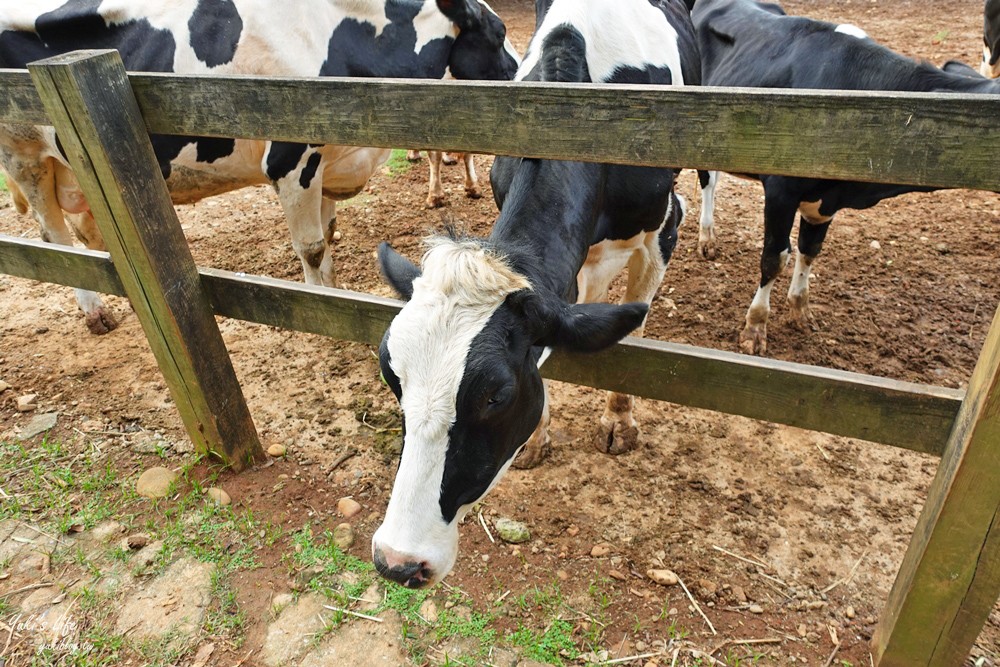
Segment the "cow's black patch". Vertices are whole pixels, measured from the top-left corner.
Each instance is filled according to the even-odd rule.
[[[210,163],[233,154],[235,147],[235,139],[229,138],[204,138],[197,138],[197,151],[196,158],[198,162]]]
[[[243,23],[236,7],[232,0],[199,0],[197,7],[188,22],[191,46],[198,58],[211,68],[232,62],[243,28]]]
[[[300,174],[299,181],[300,186],[304,189],[309,188],[311,182],[316,173],[321,160],[321,154],[317,152],[310,155]]]
[[[57,9],[39,16],[35,23],[35,31],[5,31],[0,34],[0,66],[22,68],[29,62],[50,57],[81,48],[94,49],[117,49],[121,54],[126,68],[133,71],[172,72],[176,45],[173,35],[167,30],[155,29],[147,19],[135,19],[109,25],[98,11],[101,0],[70,0]]]
[[[298,165],[307,149],[307,145],[303,144],[284,142],[271,142],[266,161],[265,173],[270,180],[277,181],[287,176]]]
[[[390,22],[377,36],[374,24],[350,18],[343,20],[334,31],[328,43],[328,55],[318,74],[325,76],[365,76],[370,77],[443,78],[448,61],[448,56],[453,40],[450,36],[433,39],[423,46],[419,53],[415,52],[417,36],[413,21],[423,5],[397,0],[387,0],[385,6],[386,16]]]

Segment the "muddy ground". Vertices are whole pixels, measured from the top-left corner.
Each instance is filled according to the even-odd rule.
[[[447,581],[484,606],[504,593],[558,584],[568,604],[593,615],[595,585],[603,592],[601,644],[612,658],[636,655],[684,628],[685,641],[730,664],[734,639],[776,640],[739,648],[745,660],[824,665],[839,639],[835,664],[869,665],[868,642],[937,466],[936,459],[893,448],[639,399],[642,447],[613,459],[593,450],[589,438],[604,402],[601,392],[553,382],[553,454],[536,470],[513,470],[485,502],[485,521],[504,515],[528,523],[533,539],[519,548],[492,542],[477,521],[465,522],[458,565]],[[965,387],[1000,295],[995,275],[1000,199],[990,193],[952,191],[899,197],[868,211],[839,213],[815,270],[812,291],[815,331],[792,327],[778,288],[775,293],[767,354],[776,358],[948,387]],[[285,444],[289,456],[243,476],[224,474],[220,480],[235,502],[294,531],[306,524],[333,528],[338,498],[351,494],[365,509],[352,523],[358,536],[350,552],[362,559],[387,502],[394,469],[392,458],[395,400],[380,383],[372,348],[235,321],[219,322],[264,445]],[[40,407],[61,413],[52,437],[70,442],[99,438],[122,478],[135,475],[157,457],[134,453],[128,432],[159,433],[172,442],[186,438],[136,319],[123,299],[110,298],[122,327],[105,337],[87,335],[70,289],[0,276],[0,379],[12,387],[0,395],[0,439],[14,437],[30,418],[14,411],[15,397],[36,392]],[[719,255],[713,262],[697,258],[697,179],[685,172],[678,187],[691,204],[679,246],[652,309],[646,336],[732,351],[756,284],[763,197],[759,184],[723,177],[717,210]],[[422,238],[448,221],[469,233],[486,234],[496,213],[490,193],[478,201],[463,198],[459,167],[446,168],[448,204],[441,212],[424,210],[427,164],[379,172],[364,193],[340,208],[337,259],[342,282],[350,289],[390,296],[379,278],[372,251],[382,239],[416,259]],[[273,193],[257,187],[178,208],[198,264],[300,281],[301,272]],[[981,47],[982,4],[976,0],[784,2],[787,11],[862,26],[872,37],[904,53],[939,64],[953,58],[977,65]],[[262,554],[262,567],[235,574],[238,599],[249,618],[243,652],[217,650],[210,664],[230,665],[264,640],[267,601],[291,586],[281,555],[292,547],[286,538]],[[532,2],[496,2],[514,43],[523,50],[534,22]],[[658,587],[642,575],[652,567],[670,568],[683,579],[718,632],[714,635],[678,586]],[[35,237],[38,229],[0,197],[0,232]],[[973,655],[1000,660],[1000,612],[994,611]],[[359,452],[332,472],[328,467],[350,448]],[[517,627],[516,614],[496,621],[501,632]],[[481,176],[488,174],[490,157],[476,158]],[[575,636],[581,651],[589,650],[582,627]],[[604,543],[608,555],[591,556]]]

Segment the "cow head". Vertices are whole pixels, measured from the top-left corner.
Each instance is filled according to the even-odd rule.
[[[437,0],[438,9],[458,27],[459,31],[449,56],[449,70],[456,79],[481,80],[512,80],[519,65],[519,57],[507,38],[505,25],[489,6],[476,0]]]
[[[473,504],[495,486],[539,422],[545,398],[537,362],[543,346],[562,347],[578,351],[595,351],[616,343],[642,322],[647,305],[568,304],[557,296],[534,288],[526,276],[514,270],[506,259],[481,240],[434,239],[420,269],[382,243],[379,252],[380,266],[389,283],[408,301],[390,325],[382,341],[379,358],[383,376],[401,404],[404,424],[404,444],[386,516],[373,538],[373,559],[381,575],[414,589],[436,583],[452,569],[458,553],[458,523]]]

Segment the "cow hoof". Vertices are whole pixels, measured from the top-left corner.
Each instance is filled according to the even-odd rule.
[[[109,311],[102,308],[86,314],[85,319],[86,324],[90,332],[95,335],[103,335],[112,331],[118,327],[118,323]]]
[[[442,163],[449,166],[452,166],[458,163],[458,159],[454,156],[448,153],[442,153]]]
[[[527,444],[516,457],[512,464],[513,468],[524,469],[528,469],[536,467],[546,458],[550,449],[550,442],[548,438],[540,445]]]
[[[472,199],[479,199],[483,197],[482,191],[477,187],[472,188],[465,188],[466,197]]]
[[[639,429],[635,426],[616,420],[606,420],[602,418],[599,428],[594,440],[595,448],[604,453],[615,455],[621,454],[636,449],[639,442]]]
[[[426,208],[431,209],[439,208],[444,206],[445,202],[445,197],[442,195],[438,196],[428,196],[426,200]]]
[[[717,256],[717,248],[714,239],[711,240],[701,241],[698,242],[697,251],[700,257],[706,260],[714,260]]]
[[[740,333],[740,340],[739,344],[741,352],[752,355],[765,356],[767,345],[766,336],[766,326],[762,325],[749,325]]]
[[[409,150],[406,155],[406,159],[411,162],[417,162],[421,160],[421,156],[420,151],[416,150]]]

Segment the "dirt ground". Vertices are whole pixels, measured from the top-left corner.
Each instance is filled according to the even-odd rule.
[[[448,582],[487,604],[505,590],[519,591],[557,581],[569,602],[586,608],[596,582],[608,593],[603,641],[612,658],[637,655],[683,626],[688,639],[721,659],[738,639],[770,640],[740,654],[765,656],[771,662],[825,665],[838,639],[837,664],[869,665],[868,643],[937,466],[936,459],[893,448],[640,399],[637,407],[643,443],[639,450],[612,459],[592,449],[589,438],[604,401],[602,392],[553,382],[553,453],[537,470],[513,471],[485,502],[484,517],[506,516],[528,523],[533,539],[521,548],[492,542],[475,520],[463,526],[460,558]],[[1000,199],[993,193],[951,191],[899,197],[868,211],[839,213],[813,275],[812,302],[817,328],[805,332],[788,322],[780,288],[775,292],[767,353],[776,358],[947,387],[965,387],[1000,296],[1000,286],[994,278],[1000,233]],[[337,498],[350,494],[363,505],[351,553],[364,559],[387,502],[395,466],[383,435],[364,422],[393,415],[396,401],[380,381],[371,348],[227,319],[219,322],[264,445],[286,444],[290,456],[266,468],[222,479],[236,506],[250,507],[293,530],[310,521],[333,528]],[[56,437],[75,439],[82,424],[96,421],[113,433],[130,424],[183,441],[183,430],[139,326],[124,300],[109,297],[122,326],[106,337],[88,335],[69,289],[0,275],[0,378],[12,388],[0,395],[0,439],[14,435],[28,419],[13,409],[16,396],[36,392],[40,406],[60,411]],[[676,253],[652,309],[646,337],[733,351],[758,277],[763,195],[759,184],[723,177],[717,210],[719,257],[710,263],[696,256],[698,198],[695,174],[685,172],[678,187],[691,205]],[[428,167],[423,162],[402,173],[380,172],[364,193],[340,208],[337,259],[341,280],[350,289],[391,296],[379,277],[372,251],[381,239],[417,259],[422,238],[449,220],[465,231],[485,235],[496,213],[486,180],[491,158],[478,156],[477,165],[488,191],[481,201],[463,198],[460,168],[446,167],[447,207],[438,212],[423,209]],[[802,0],[783,3],[787,11],[861,26],[875,39],[905,54],[938,64],[953,58],[977,65],[981,55],[982,3],[978,0]],[[178,209],[198,264],[301,281],[301,272],[276,200],[266,188],[246,189]],[[254,619],[273,593],[288,591],[279,542],[260,569],[238,574],[238,599]],[[494,4],[522,52],[534,23],[533,2],[507,0]],[[687,585],[718,633],[714,635],[679,587],[658,587],[642,575],[654,566],[673,569]],[[0,232],[37,238],[37,228],[0,197]],[[1000,661],[1000,611],[994,611],[973,655]],[[126,437],[111,437],[107,447],[120,447],[119,474],[133,475],[152,460],[128,450]],[[250,624],[246,646],[261,642],[264,624]],[[334,472],[327,468],[351,447],[359,452]],[[235,664],[235,655],[219,651],[213,664]],[[594,546],[605,544],[607,556],[591,556]],[[281,473],[292,481],[275,486]]]

